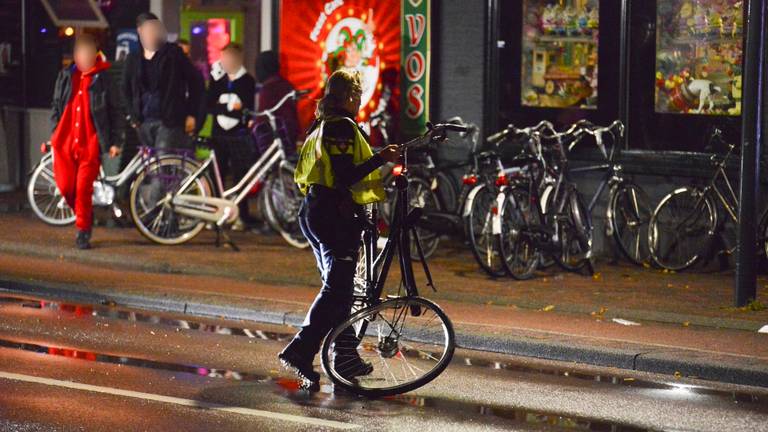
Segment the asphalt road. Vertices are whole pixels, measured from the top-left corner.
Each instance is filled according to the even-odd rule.
[[[112,306],[87,306],[8,297],[0,299],[0,430],[25,431],[73,430],[118,431],[206,431],[247,430],[251,431],[350,430],[438,431],[551,430],[625,431],[649,430],[690,431],[768,431],[768,390],[641,373],[458,350],[450,367],[430,385],[400,397],[370,400],[335,391],[326,381],[320,392],[310,394],[297,389],[297,382],[279,368],[276,355],[293,332],[291,328],[131,310]]]

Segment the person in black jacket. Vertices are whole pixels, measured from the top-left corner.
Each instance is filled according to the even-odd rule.
[[[211,77],[206,97],[207,112],[213,116],[212,139],[220,165],[223,169],[223,176],[230,172],[234,181],[239,181],[251,167],[256,157],[254,141],[247,123],[242,120],[243,109],[253,110],[255,102],[255,80],[246,70],[243,64],[243,51],[240,45],[233,42],[224,47],[221,53],[221,60],[212,66]],[[254,223],[249,214],[247,199],[239,204],[240,219],[243,225],[247,226]]]
[[[164,26],[154,14],[142,13],[137,18],[137,29],[142,48],[141,52],[130,54],[126,60],[123,78],[122,89],[127,106],[128,120],[131,126],[137,129],[142,144],[162,149],[190,147],[192,142],[188,136],[198,132],[203,122],[203,103],[204,85],[203,78],[178,45],[166,42],[166,34]]]

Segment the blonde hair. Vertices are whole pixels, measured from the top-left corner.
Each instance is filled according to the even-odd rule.
[[[320,118],[328,114],[331,110],[342,108],[348,99],[354,95],[358,95],[362,94],[362,77],[359,71],[353,69],[341,68],[332,73],[326,83],[324,96],[318,101],[318,105],[315,113],[316,117]]]

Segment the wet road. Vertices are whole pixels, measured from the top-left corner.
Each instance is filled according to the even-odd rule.
[[[321,392],[312,394],[297,390],[297,383],[281,370],[275,357],[292,333],[292,328],[137,311],[113,306],[88,306],[2,296],[0,310],[0,430],[29,431],[70,430],[122,431],[153,430],[173,431],[276,430],[282,431],[353,430],[439,431],[552,430],[619,431],[659,430],[700,431],[768,431],[768,390],[585,366],[458,350],[447,371],[427,387],[399,397],[376,400],[363,399],[344,393],[334,393],[330,384],[323,384]]]

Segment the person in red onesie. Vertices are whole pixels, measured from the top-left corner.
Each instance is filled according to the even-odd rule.
[[[77,37],[74,46],[74,65],[63,70],[58,76],[52,101],[52,136],[50,142],[53,150],[54,176],[59,190],[75,213],[77,230],[76,245],[79,249],[90,249],[91,230],[93,221],[92,198],[94,181],[99,174],[102,151],[114,159],[120,152],[119,128],[116,121],[118,115],[109,77],[106,71],[111,65],[99,53],[96,39],[92,35],[84,34]]]

